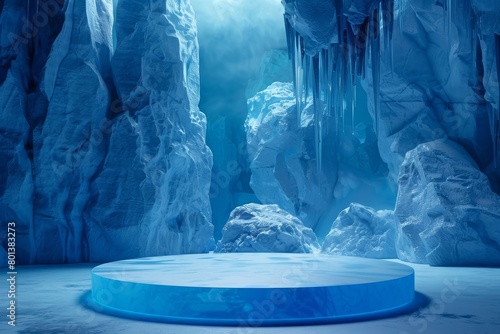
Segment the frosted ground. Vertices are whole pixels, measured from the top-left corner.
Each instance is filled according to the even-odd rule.
[[[4,317],[0,326],[0,333],[45,334],[67,333],[78,334],[118,333],[221,334],[266,334],[286,332],[290,334],[319,333],[317,334],[338,333],[412,334],[417,333],[438,334],[445,333],[464,334],[468,333],[481,334],[500,333],[500,268],[461,268],[431,267],[426,265],[408,264],[415,269],[416,291],[428,297],[427,304],[414,313],[391,318],[364,322],[317,326],[279,328],[275,327],[258,328],[242,327],[188,326],[146,322],[114,317],[89,310],[82,303],[91,286],[90,274],[94,264],[79,264],[77,265],[54,265],[50,266],[38,265],[18,268],[17,324],[15,328],[8,326]],[[6,294],[0,293],[0,304],[5,305]],[[7,288],[3,281],[0,287],[4,292]]]

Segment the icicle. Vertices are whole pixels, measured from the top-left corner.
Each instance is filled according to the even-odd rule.
[[[356,38],[356,62],[357,62],[356,66],[357,76],[363,76],[364,78],[365,69],[366,47],[368,39],[369,29],[369,20],[366,20],[359,28],[359,32]]]
[[[375,110],[374,115],[375,129],[377,134],[379,131],[380,101],[380,49],[379,22],[379,14],[378,9],[375,9],[372,14],[370,23],[371,29],[370,40],[372,72],[373,89]]]
[[[342,0],[337,0],[333,2],[335,2],[335,6],[337,18],[337,31],[339,35],[338,37],[339,39],[339,44],[341,44],[340,41],[341,37],[340,35],[341,33],[344,29],[344,22],[346,21],[344,16],[343,13],[344,13],[343,6],[344,5]]]
[[[398,15],[399,21],[398,19],[399,25],[399,30],[400,36],[401,36],[403,32],[404,20],[404,14],[405,10],[404,1],[406,0],[398,0]]]
[[[388,60],[391,69],[393,69],[393,49],[392,42],[394,15],[394,0],[383,0],[381,4],[381,9],[382,15],[384,47],[384,52]]]
[[[449,36],[450,20],[450,0],[443,0],[442,4],[443,8],[443,27],[445,32],[446,33],[444,34]]]
[[[490,132],[492,140],[493,158],[493,163],[495,168],[497,168],[497,160],[498,150],[500,142],[500,117],[499,110],[494,108],[489,104],[488,109],[490,128]]]
[[[347,41],[348,45],[347,46],[349,61],[350,65],[348,71],[350,72],[351,78],[352,83],[355,79],[357,71],[356,72],[357,58],[357,37],[354,33],[354,32],[351,26],[347,30]]]
[[[354,81],[353,84],[352,89],[351,108],[351,134],[354,134],[355,122],[355,116],[356,106],[357,94],[356,89],[357,91],[356,81]]]
[[[303,78],[303,62],[302,43],[302,39],[300,35],[296,32],[295,41],[295,53],[294,57],[295,63],[295,75],[296,81],[295,88],[295,92],[297,108],[297,120],[300,128],[302,109],[302,100]]]
[[[307,103],[308,96],[309,92],[309,84],[311,73],[310,74],[311,62],[312,62],[311,57],[306,55],[304,58],[304,102],[303,102],[305,106]]]
[[[312,57],[313,79],[312,85],[313,87],[313,102],[314,106],[315,128],[316,155],[317,167],[319,172],[322,168],[322,123],[323,114],[321,101],[320,96],[320,78],[321,74],[320,61],[319,56]]]
[[[497,157],[500,144],[500,103],[499,101],[494,110],[492,107],[495,118],[493,119],[494,123],[489,125],[494,129],[492,137],[493,141],[493,151],[494,167],[497,168],[498,161],[498,157]],[[496,34],[495,35],[496,62],[497,76],[497,82],[500,83],[500,35]],[[499,87],[499,98],[500,100],[500,84]]]
[[[291,26],[285,14],[284,15],[284,20],[286,37],[289,60],[293,60],[293,55],[294,49],[293,51],[294,46],[293,39],[295,38],[295,34],[294,30]]]
[[[496,58],[496,63],[497,77],[497,81],[499,84],[499,101],[500,99],[500,34],[495,34],[495,44],[496,54],[495,52]],[[500,105],[498,105],[497,103],[497,109],[499,109],[500,111]],[[499,103],[500,104],[500,100]]]
[[[344,12],[344,1],[336,0],[334,4],[336,9],[338,40],[312,57],[305,54],[303,38],[296,32],[289,19],[285,16],[285,24],[289,56],[293,64],[294,89],[297,107],[297,113],[299,125],[303,108],[306,104],[312,89],[312,95],[314,114],[316,153],[319,173],[323,164],[323,144],[323,140],[334,140],[337,146],[340,131],[354,131],[357,96],[356,91],[357,76],[366,76],[368,61],[372,68],[373,91],[375,108],[374,113],[374,121],[377,132],[379,127],[380,107],[380,69],[381,43],[383,43],[383,53],[392,65],[392,44],[394,21],[395,0],[378,0],[378,5],[364,22],[360,24],[351,24]],[[398,0],[398,5],[401,26],[405,0]],[[381,35],[381,23],[384,27]]]

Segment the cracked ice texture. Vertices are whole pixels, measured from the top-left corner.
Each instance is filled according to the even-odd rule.
[[[211,154],[205,143],[205,117],[199,110],[198,51],[194,14],[188,1],[143,1],[121,0],[115,14],[111,0],[70,1],[60,8],[59,14],[33,38],[41,41],[33,46],[20,45],[16,59],[10,63],[2,62],[2,73],[8,73],[0,91],[2,130],[1,151],[9,162],[2,170],[2,184],[1,202],[6,216],[1,219],[16,220],[21,231],[19,239],[27,253],[20,255],[21,262],[44,263],[90,261],[104,261],[135,256],[203,252],[213,249],[213,230],[208,193],[210,181]],[[26,16],[26,7],[7,1],[2,8],[2,24],[10,22],[3,17]],[[10,49],[4,35],[19,28],[12,24],[2,30],[2,58]],[[32,55],[42,64],[30,67],[25,59]],[[113,20],[116,25],[116,51],[114,55],[112,38]],[[51,50],[47,60],[37,56]],[[32,87],[22,84],[31,79]]]
[[[217,244],[215,252],[223,253],[232,252],[269,252],[292,253],[312,253],[318,251],[320,247],[313,231],[309,228],[304,226],[300,220],[287,212],[281,209],[276,205],[263,205],[251,203],[235,208],[231,213],[227,224],[224,226],[221,239]]]

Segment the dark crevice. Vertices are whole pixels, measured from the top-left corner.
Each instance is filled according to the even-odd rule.
[[[485,71],[484,73],[483,56],[480,41],[479,39],[476,39],[476,55],[475,60],[476,58],[476,63],[474,64],[476,71],[476,81],[473,87],[474,92],[482,99],[484,100],[485,95],[486,91],[483,83]]]

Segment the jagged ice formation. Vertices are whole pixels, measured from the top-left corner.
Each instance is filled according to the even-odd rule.
[[[0,219],[3,225],[12,220],[17,224],[18,263],[53,263],[91,261],[95,262],[149,255],[206,252],[214,247],[211,213],[208,195],[212,162],[211,153],[205,143],[205,116],[198,110],[199,96],[198,49],[196,23],[189,1],[155,0],[120,0],[114,12],[113,0],[44,0],[23,2],[8,0],[1,2],[0,60],[0,156],[5,163],[0,169]]]

